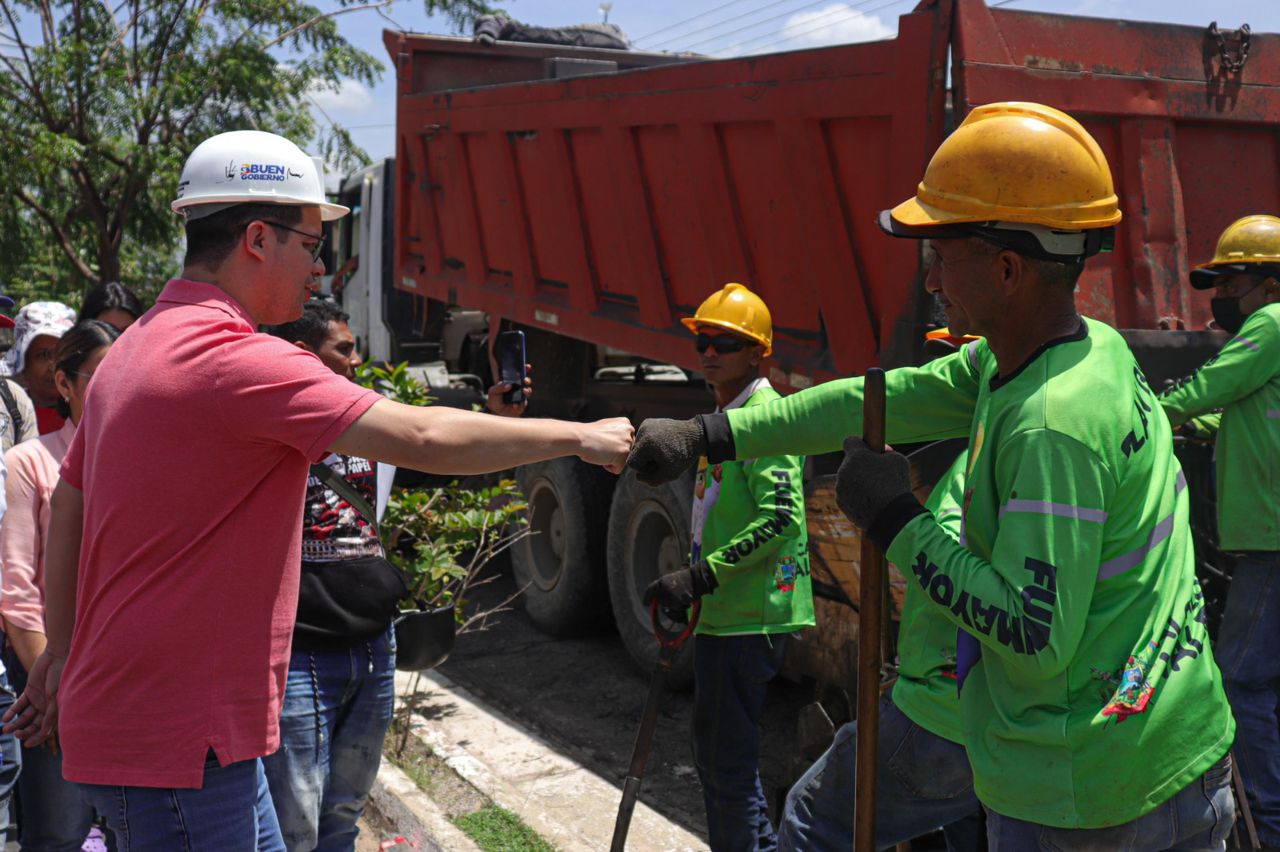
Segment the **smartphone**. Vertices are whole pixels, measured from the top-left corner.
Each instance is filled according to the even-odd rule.
[[[524,402],[523,384],[526,377],[525,335],[523,331],[516,330],[499,333],[495,346],[495,357],[499,370],[499,382],[512,384],[512,388],[503,393],[503,402],[509,404],[519,404]]]

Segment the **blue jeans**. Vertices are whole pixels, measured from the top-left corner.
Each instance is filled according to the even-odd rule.
[[[886,694],[881,700],[877,741],[876,848],[885,849],[942,827],[949,851],[956,852],[979,849],[981,834],[980,806],[973,789],[973,776],[964,748],[913,723]],[[853,848],[857,737],[856,721],[840,727],[831,746],[792,788],[787,797],[779,833],[779,850],[845,850]]]
[[[383,743],[394,709],[395,646],[392,629],[372,642],[346,650],[310,653],[298,651],[292,655],[281,721],[281,749],[263,760],[286,847],[290,850],[353,850],[358,830],[357,824],[379,769]]]
[[[62,756],[42,745],[34,748],[21,747],[21,770],[17,780],[17,818],[19,843],[24,852],[78,852],[90,830],[94,815],[93,809],[82,798],[79,786],[62,778]],[[20,693],[26,687],[27,675],[15,653],[7,647],[3,658],[16,693]]]
[[[1119,826],[1097,829],[1066,829],[1049,827],[1002,816],[987,809],[989,852],[1157,852],[1164,849],[1173,852],[1215,852],[1226,849],[1226,839],[1234,823],[1235,811],[1230,786],[1231,769],[1230,756],[1225,756],[1198,779],[1152,811],[1137,819]]]
[[[777,847],[775,833],[767,815],[767,805],[757,768],[760,749],[759,723],[768,684],[780,671],[785,653],[786,635],[697,636],[694,647],[695,696],[693,723],[693,751],[706,805],[710,849],[737,852],[769,852]]]
[[[1225,689],[1238,725],[1234,750],[1260,840],[1264,846],[1280,847],[1280,629],[1280,553],[1252,553],[1238,559],[1231,581],[1220,634],[1213,655],[1223,673]]]
[[[20,741],[12,734],[0,734],[0,836],[10,828],[9,818],[10,802],[22,765]],[[0,670],[0,715],[7,711],[16,699],[16,693],[10,687],[5,673]]]
[[[162,788],[80,784],[82,796],[103,817],[114,834],[119,852],[283,852],[284,848],[261,761],[257,759],[240,761],[221,768],[211,752],[204,767],[203,786],[198,789]]]

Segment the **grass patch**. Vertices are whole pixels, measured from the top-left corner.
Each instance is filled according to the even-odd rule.
[[[555,852],[554,847],[521,821],[516,815],[494,804],[490,803],[479,810],[454,820],[455,824],[485,852]]]

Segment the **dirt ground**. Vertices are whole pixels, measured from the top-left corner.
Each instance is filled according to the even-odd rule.
[[[502,616],[490,631],[462,635],[441,672],[540,734],[556,747],[605,778],[620,784],[626,773],[649,682],[648,675],[638,670],[615,633],[563,640],[543,634],[535,628],[518,607]],[[653,751],[642,787],[641,798],[670,819],[705,837],[704,811],[690,746],[691,692],[669,694],[660,715]],[[762,777],[771,808],[777,806],[792,780],[804,767],[792,767],[796,713],[810,700],[811,690],[779,680],[770,687],[763,722]],[[509,576],[503,576],[476,595],[477,603],[504,598],[513,589]]]

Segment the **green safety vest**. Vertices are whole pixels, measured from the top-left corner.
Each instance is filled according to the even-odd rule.
[[[1219,543],[1224,551],[1280,551],[1280,304],[1272,303],[1249,314],[1239,332],[1218,353],[1178,386],[1160,395],[1159,400],[1174,427],[1194,418],[1199,436],[1218,431],[1215,450]],[[1197,416],[1221,408],[1221,416]]]
[[[696,633],[715,635],[788,633],[815,624],[803,490],[803,458],[795,455],[769,455],[742,462],[731,461],[709,466],[703,458],[695,482],[695,492],[718,486],[718,496],[706,512],[701,533],[701,557],[709,564],[720,585],[704,598]],[[746,410],[780,398],[778,393],[765,382],[738,410]]]
[[[1055,827],[1092,828],[1119,825],[1142,816],[1194,781],[1227,752],[1236,730],[1208,643],[1202,595],[1195,577],[1185,481],[1172,451],[1171,430],[1124,340],[1107,325],[1086,319],[1077,333],[1045,345],[1024,364],[1001,378],[985,340],[965,345],[959,352],[921,367],[888,371],[887,438],[899,443],[968,436],[970,449],[962,501],[963,525],[960,542],[927,513],[914,516],[898,531],[886,553],[926,595],[936,612],[977,639],[983,650],[960,695],[963,737],[980,801],[1002,815]],[[833,451],[862,426],[862,379],[829,382],[766,406],[727,412],[738,457],[781,452],[810,454]]]

